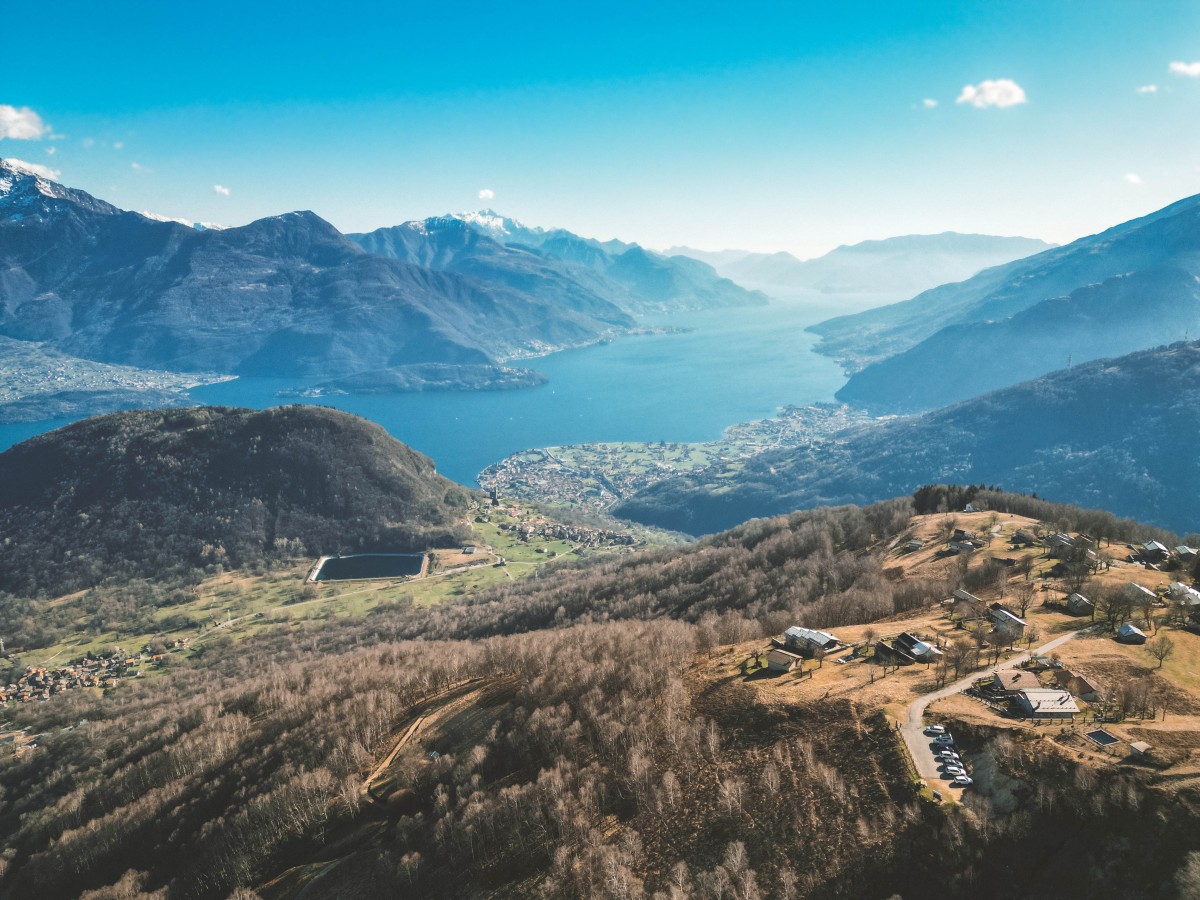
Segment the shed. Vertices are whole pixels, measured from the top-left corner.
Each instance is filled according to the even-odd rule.
[[[790,672],[802,666],[803,657],[795,653],[780,649],[772,649],[767,656],[767,666],[769,671],[780,672]]]
[[[1071,718],[1080,711],[1076,701],[1068,691],[1042,688],[1021,691],[1016,694],[1017,704],[1027,716],[1034,718]]]
[[[1147,639],[1146,634],[1140,629],[1130,623],[1125,623],[1118,628],[1117,639],[1119,642],[1131,644],[1144,644]]]
[[[1134,755],[1141,756],[1147,755],[1152,750],[1152,746],[1144,741],[1137,741],[1130,744],[1132,750]]]

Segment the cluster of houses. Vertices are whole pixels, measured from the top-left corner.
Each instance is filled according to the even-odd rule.
[[[994,699],[1009,702],[1015,710],[1026,718],[1041,719],[1069,719],[1080,712],[1079,701],[1095,702],[1100,700],[1100,689],[1086,677],[1047,660],[1034,660],[1032,665],[1053,671],[1053,685],[1046,685],[1033,669],[1013,669],[997,672],[982,689]]]
[[[603,545],[630,546],[638,543],[632,535],[602,528],[549,522],[500,523],[498,527],[503,531],[514,531],[520,541],[527,542],[536,537],[548,540],[561,540],[587,547],[597,547]]]
[[[1023,636],[1028,623],[1011,609],[1001,602],[989,603],[961,588],[954,591],[950,602],[956,604],[964,620],[974,619],[989,621],[997,633],[1004,633],[1013,643]]]
[[[165,653],[151,651],[146,647],[143,652],[127,654],[118,647],[113,653],[107,656],[88,655],[68,665],[52,669],[30,666],[14,683],[10,683],[0,690],[0,703],[12,702],[21,703],[49,700],[53,696],[68,690],[79,688],[113,688],[121,677],[140,674],[139,667],[146,663],[156,666],[165,665]],[[190,640],[185,638],[170,643],[169,650],[183,650],[189,646]]]

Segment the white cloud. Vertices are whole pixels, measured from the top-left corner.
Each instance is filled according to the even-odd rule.
[[[141,164],[137,162],[130,163],[133,170],[141,170],[142,168]]]
[[[1190,63],[1186,63],[1179,61],[1172,61],[1169,66],[1169,71],[1173,74],[1196,78],[1200,77],[1200,61]]]
[[[94,138],[90,137],[85,137],[82,142],[82,145],[86,148],[90,148],[94,146],[95,142]]]
[[[39,177],[57,181],[61,176],[61,171],[40,164],[27,162],[14,158],[10,158],[5,161],[14,168]]]
[[[968,104],[978,108],[995,107],[1001,108],[1027,103],[1026,92],[1012,79],[989,79],[981,82],[977,85],[966,85],[957,99],[956,104]]]
[[[218,194],[224,196],[230,196],[231,192],[229,188],[219,184],[215,184],[213,187],[213,191]]]
[[[1157,84],[1149,84],[1137,87],[1136,92],[1140,94],[1152,94],[1157,93],[1159,88]]]
[[[491,189],[485,188],[478,191],[478,198],[482,200],[490,200],[495,198],[495,192]]]
[[[53,146],[50,146],[46,148],[45,152],[49,155],[53,156],[57,151],[57,147]]]
[[[34,139],[40,139],[49,129],[37,113],[28,107],[18,108],[10,105],[0,104],[0,140],[5,138],[25,140]]]
[[[1142,178],[1136,173],[1128,173],[1123,176],[1123,180],[1130,185],[1142,185]]]
[[[937,107],[939,104],[937,100],[932,98],[926,98],[922,101],[924,108],[931,109]]]
[[[117,141],[119,142],[114,142],[113,147],[115,150],[119,150],[123,149],[124,143]]]

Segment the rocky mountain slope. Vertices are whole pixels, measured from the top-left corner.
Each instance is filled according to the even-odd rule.
[[[532,228],[486,209],[480,212],[430,218],[349,236],[369,252],[434,269],[473,276],[550,297],[603,299],[631,312],[654,312],[764,303],[766,298],[719,276],[711,266],[686,257],[664,255],[618,241],[602,242],[581,237],[563,229]]]
[[[294,212],[219,231],[202,231],[124,211],[0,161],[0,336],[45,343],[52,348],[85,359],[179,371],[197,368],[240,374],[331,377],[410,363],[486,363],[591,342],[631,324],[631,318],[617,306],[592,294],[549,294],[371,255],[312,212]]]
[[[211,566],[242,566],[277,556],[375,549],[408,550],[459,541],[458,524],[465,512],[467,492],[436,473],[430,460],[387,435],[380,427],[346,413],[318,407],[288,406],[260,412],[216,407],[119,413],[89,419],[28,440],[0,454],[0,546],[4,547],[5,564],[0,570],[0,590],[32,597],[40,591],[59,593],[93,585],[109,577],[165,577]]]
[[[685,532],[707,533],[754,516],[772,515],[798,508],[877,499],[909,492],[924,483],[996,483],[1008,490],[1038,493],[1059,501],[1099,507],[1182,531],[1195,523],[1195,497],[1200,495],[1200,416],[1200,343],[1191,342],[1084,364],[913,418],[890,420],[848,430],[806,448],[762,454],[743,466],[710,469],[655,485],[613,510],[617,515]]]

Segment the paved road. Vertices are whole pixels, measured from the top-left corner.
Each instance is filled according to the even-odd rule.
[[[935,701],[966,690],[981,676],[979,671],[964,678],[920,697],[908,706],[906,713],[906,720],[901,726],[901,733],[912,759],[921,778],[928,780],[947,779],[946,775],[940,772],[931,739],[923,733],[923,718],[926,708]],[[1035,655],[1044,655],[1089,629],[1084,628],[1061,636],[1039,647],[1020,654],[1000,664],[989,671],[1003,670],[1015,667]]]

